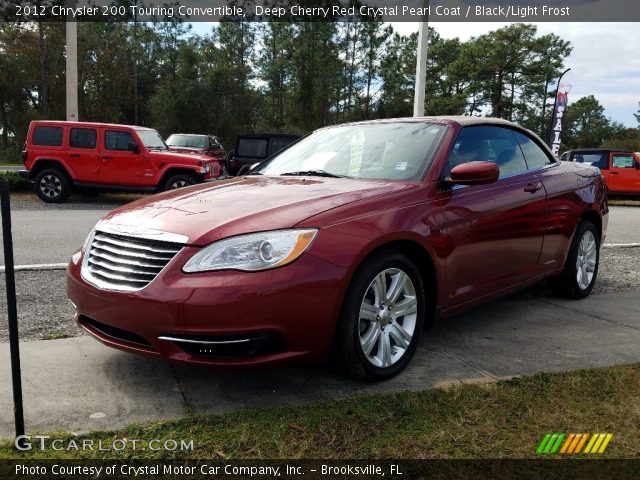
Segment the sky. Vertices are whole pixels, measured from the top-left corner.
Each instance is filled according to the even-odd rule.
[[[536,24],[540,35],[554,33],[562,38],[571,42],[574,50],[565,62],[566,68],[571,68],[573,86],[569,96],[569,105],[583,96],[594,95],[605,108],[605,115],[629,127],[637,127],[638,123],[633,114],[638,111],[640,99],[640,56],[637,51],[640,46],[640,23],[566,23],[550,22]],[[507,25],[509,23],[469,22],[462,23],[450,22],[434,22],[430,24],[444,38],[459,38],[464,41]],[[410,22],[393,22],[394,29],[400,33],[406,35],[418,30],[418,23]],[[211,30],[211,24],[194,23],[194,32],[202,34]]]

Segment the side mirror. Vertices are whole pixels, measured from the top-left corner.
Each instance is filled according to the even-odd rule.
[[[138,144],[134,142],[129,142],[127,146],[127,150],[133,152],[134,154],[138,154],[140,150]]]
[[[451,183],[463,185],[476,185],[493,183],[498,180],[500,173],[498,165],[492,162],[484,161],[474,161],[459,165],[453,168],[450,175],[449,180]]]

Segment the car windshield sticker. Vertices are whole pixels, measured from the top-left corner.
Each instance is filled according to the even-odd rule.
[[[348,175],[351,176],[356,176],[359,174],[361,167],[364,147],[365,137],[363,131],[357,131],[351,138],[351,151],[349,168]]]

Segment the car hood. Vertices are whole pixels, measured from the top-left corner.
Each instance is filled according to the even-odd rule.
[[[187,147],[169,146],[169,150],[170,152],[174,152],[179,154],[184,153],[198,153],[202,154],[206,151],[205,148],[191,147]]]
[[[412,187],[409,182],[404,182],[306,177],[275,177],[249,176],[175,190],[152,196],[130,203],[111,212],[100,221],[103,227],[125,234],[136,235],[142,233],[165,232],[182,235],[185,242],[195,245],[204,245],[222,238],[245,233],[293,227],[307,218],[343,205],[374,196],[384,195]]]
[[[178,153],[174,151],[170,150],[148,150],[148,153],[158,160],[165,162],[183,163],[183,164],[187,163],[196,164],[201,161],[210,161],[211,159],[204,154],[192,153]]]

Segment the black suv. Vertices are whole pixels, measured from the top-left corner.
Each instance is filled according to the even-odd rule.
[[[261,162],[300,139],[301,135],[286,134],[274,133],[276,134],[265,133],[257,134],[239,135],[236,139],[235,149],[229,153],[228,162],[228,174],[232,176],[241,175],[247,172],[251,166]]]

